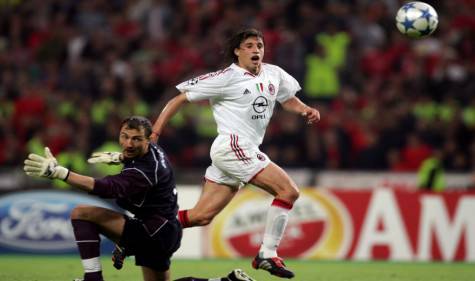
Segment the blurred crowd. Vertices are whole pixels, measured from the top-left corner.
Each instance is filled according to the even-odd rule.
[[[177,93],[176,84],[189,78],[228,66],[222,52],[226,38],[240,26],[253,26],[263,31],[265,38],[265,61],[279,65],[297,79],[303,87],[298,96],[321,111],[322,121],[315,126],[308,127],[302,118],[277,108],[261,149],[283,167],[307,167],[321,170],[330,169],[416,171],[425,159],[435,156],[442,161],[444,169],[451,171],[473,171],[475,163],[475,2],[470,0],[428,1],[439,13],[439,28],[432,36],[421,40],[407,39],[395,29],[394,15],[403,1],[389,0],[335,0],[319,1],[265,0],[258,1],[236,0],[89,0],[85,1],[65,0],[0,1],[0,167],[20,165],[28,152],[42,152],[43,145],[49,146],[62,164],[80,171],[86,169],[85,159],[92,151],[117,150],[118,126],[123,118],[130,115],[144,115],[154,121],[166,101]],[[178,167],[203,167],[209,164],[209,147],[217,132],[210,109],[206,104],[189,104],[171,122],[159,141]]]

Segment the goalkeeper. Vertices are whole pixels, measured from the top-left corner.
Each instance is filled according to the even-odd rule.
[[[113,256],[114,266],[120,270],[124,256],[134,255],[136,264],[142,267],[143,279],[147,281],[170,281],[170,258],[179,247],[182,235],[182,229],[176,217],[178,209],[174,174],[169,161],[163,149],[150,142],[151,124],[147,118],[135,116],[123,120],[120,129],[119,142],[122,148],[122,152],[94,154],[89,162],[123,163],[124,167],[119,174],[97,179],[79,174],[60,166],[48,148],[45,148],[45,157],[31,153],[25,161],[24,169],[27,175],[62,180],[78,188],[103,198],[114,198],[119,206],[132,213],[134,218],[109,209],[88,205],[78,205],[71,211],[71,222],[84,269],[84,278],[75,280],[94,281],[103,281],[100,259],[100,233],[118,244]],[[226,277],[212,280],[253,280],[240,270],[234,270]],[[189,277],[179,280],[209,280]]]

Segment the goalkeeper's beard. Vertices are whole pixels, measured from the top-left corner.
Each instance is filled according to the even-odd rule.
[[[125,159],[129,159],[143,156],[144,155],[148,152],[149,147],[148,145],[146,146],[136,146],[132,148],[127,148],[123,149],[122,153],[122,157]]]
[[[142,154],[140,150],[141,149],[136,148],[134,149],[127,149],[123,150],[122,154],[124,158],[125,159],[129,159],[134,158]]]

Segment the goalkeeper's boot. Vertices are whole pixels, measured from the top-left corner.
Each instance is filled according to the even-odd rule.
[[[120,270],[123,266],[124,261],[126,257],[125,250],[124,248],[116,244],[115,247],[114,251],[112,252],[112,256],[113,266],[118,270]]]
[[[234,269],[233,271],[228,274],[227,278],[231,281],[256,281],[256,280],[247,275],[245,272],[240,269]]]
[[[292,278],[295,276],[293,272],[287,269],[283,261],[284,260],[279,257],[265,258],[261,258],[258,254],[254,259],[252,263],[252,267],[255,269],[262,269],[267,271],[272,275],[274,275],[283,278]]]

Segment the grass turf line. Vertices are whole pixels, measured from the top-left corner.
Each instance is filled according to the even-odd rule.
[[[330,261],[286,260],[287,266],[295,272],[296,276],[293,281],[389,281],[472,281],[475,275],[475,265],[471,263],[444,263],[390,262],[364,262]],[[12,255],[0,255],[0,280],[11,281],[68,281],[82,276],[82,266],[78,256],[34,256]],[[219,259],[189,260],[177,259],[172,261],[172,278],[189,276],[210,278],[224,276],[234,268],[241,268],[258,281],[277,281],[282,279],[269,275],[266,271],[252,269],[250,265],[251,259]],[[126,261],[123,269],[119,271],[113,268],[109,256],[103,256],[102,263],[105,281],[127,281],[142,280],[142,274],[140,268],[134,265],[134,260],[129,257]]]

